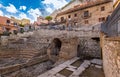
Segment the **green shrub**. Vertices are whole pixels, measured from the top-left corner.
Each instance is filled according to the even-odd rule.
[[[22,28],[20,28],[20,33],[24,33],[24,29]]]
[[[2,35],[4,36],[8,36],[12,33],[8,31],[4,31]]]

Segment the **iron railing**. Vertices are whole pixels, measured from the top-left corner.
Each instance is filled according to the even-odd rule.
[[[101,30],[103,32],[108,36],[112,37],[113,36],[120,36],[120,3],[118,6],[113,12],[111,16],[108,16],[106,22],[102,23]]]

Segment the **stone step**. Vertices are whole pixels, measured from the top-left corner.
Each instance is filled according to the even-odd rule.
[[[32,51],[30,50],[25,50],[20,52],[20,56],[25,59],[29,59],[33,57],[37,54],[40,53],[33,50]]]
[[[38,53],[34,53],[24,52],[25,53],[20,53],[20,55],[31,55],[36,54]]]
[[[34,55],[22,55],[20,56],[24,59],[30,59],[34,57]]]
[[[20,54],[37,54],[39,52],[20,52]]]
[[[27,50],[23,50],[20,52],[37,52],[36,49],[25,49]]]
[[[33,56],[37,54],[38,53],[22,53],[19,55],[21,55],[25,56],[23,55],[27,56],[25,55]]]

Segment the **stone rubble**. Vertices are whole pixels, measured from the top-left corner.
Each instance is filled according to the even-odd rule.
[[[84,60],[84,62],[80,65],[81,66],[77,68],[77,67],[70,65],[73,63],[79,59],[80,58],[75,57],[77,58],[74,58],[65,62],[64,63],[59,65],[52,69],[38,76],[39,77],[67,77],[62,75],[60,73],[58,73],[64,69],[66,69],[70,71],[74,71],[73,72],[69,77],[79,77],[80,74],[82,74],[82,72],[86,70],[89,66],[95,66],[97,68],[102,68],[101,64],[102,66],[101,62],[102,64],[102,60],[97,59],[89,60]]]
[[[97,68],[102,68],[102,66],[96,65],[94,66]]]
[[[99,65],[102,65],[102,60],[97,59],[93,59],[92,61],[91,59],[91,63]]]
[[[27,67],[18,71],[14,72],[10,74],[11,73],[4,75],[1,76],[3,77],[36,77],[42,73],[48,70],[48,68],[53,64],[49,61],[48,61],[46,62],[45,62],[38,64],[35,65],[30,67]],[[48,76],[50,75],[46,76],[46,77],[50,77]]]
[[[58,72],[62,70],[71,64],[79,59],[79,58],[76,57],[72,59],[67,61],[62,64],[61,64],[50,70],[44,73],[37,77],[46,77],[53,76],[58,77],[55,75],[59,73]],[[63,76],[62,76],[60,77],[65,77]]]

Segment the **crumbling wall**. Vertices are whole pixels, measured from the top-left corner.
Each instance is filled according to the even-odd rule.
[[[15,35],[13,36],[9,36],[1,40],[2,44],[0,46],[0,67],[8,67],[12,65],[20,64],[25,63],[31,60],[32,59],[33,59],[37,57],[41,57],[41,58],[45,56],[47,56],[47,48],[49,44],[49,38],[43,38],[38,36],[38,35],[27,36],[25,37],[24,35],[24,38],[21,34],[22,37],[20,38],[16,37],[15,39]],[[35,62],[37,62],[39,61],[36,61],[36,58],[35,60]],[[10,71],[12,70],[7,70]]]
[[[50,61],[44,61],[40,63],[35,64],[32,64],[33,62],[20,65],[16,65],[9,67],[1,69],[0,70],[0,74],[1,72],[0,76],[3,77],[37,77],[37,76],[51,68],[52,64]],[[39,62],[42,60],[43,59],[39,60]]]
[[[103,35],[102,35],[101,39],[101,43],[103,58],[103,65],[105,76],[106,77],[120,77],[120,38],[118,37],[106,37]]]
[[[7,58],[16,57],[20,57],[25,59],[29,59],[35,56],[39,56],[37,55],[40,54],[39,57],[41,55],[45,55],[45,52],[47,52],[47,48],[49,44],[49,39],[45,38],[44,39],[38,36],[40,38],[33,37],[35,36],[29,36],[31,37],[27,37],[16,39],[18,40],[11,38],[7,38],[7,44],[3,45],[4,44],[0,45],[0,58],[2,58],[9,57]]]
[[[96,41],[96,39],[93,39],[89,37],[81,37],[80,39],[79,37],[79,42],[78,55],[81,59],[86,59],[97,58],[101,58],[101,51],[99,39],[98,37]]]
[[[78,41],[79,41],[77,37],[73,37],[75,38],[70,38],[62,39],[62,43],[61,50],[59,56],[60,59],[64,59],[67,60],[77,56],[77,51]]]

